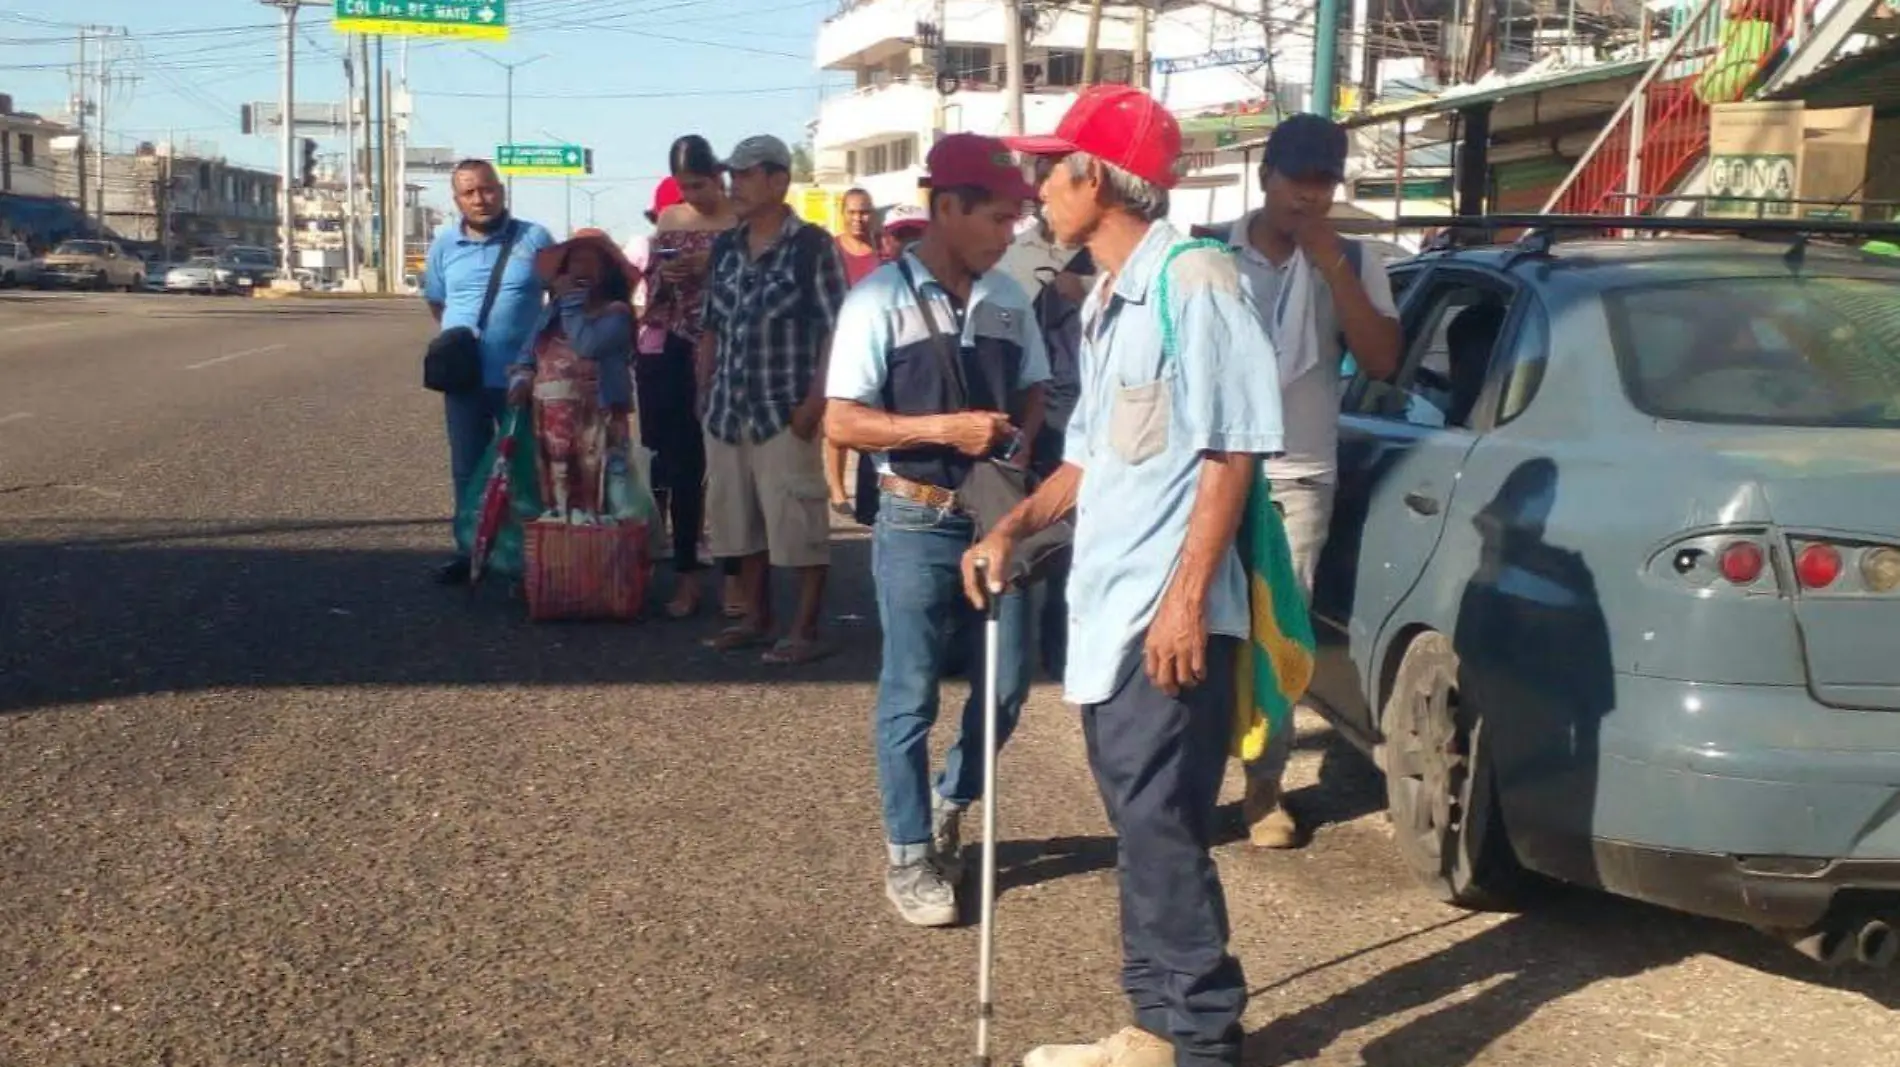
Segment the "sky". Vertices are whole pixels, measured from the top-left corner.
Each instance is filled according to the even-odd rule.
[[[412,145],[448,148],[460,155],[492,156],[507,129],[506,74],[495,62],[526,63],[515,71],[514,131],[516,143],[579,143],[595,149],[596,176],[574,180],[573,225],[596,223],[622,239],[646,227],[641,217],[666,166],[667,147],[681,133],[700,132],[723,154],[745,135],[770,132],[795,145],[829,85],[834,93],[845,78],[817,71],[811,60],[817,27],[839,0],[509,0],[510,40],[500,43],[385,37],[385,60],[399,73],[404,40],[408,42],[408,78],[415,105],[409,133]],[[278,139],[240,133],[240,105],[280,99],[281,14],[255,0],[0,0],[0,93],[13,95],[16,109],[55,115],[66,110],[81,26],[110,27],[113,87],[107,98],[107,136],[112,151],[131,150],[138,141],[189,140],[240,163],[277,170]],[[298,17],[297,98],[305,102],[338,102],[346,95],[342,42],[327,7],[303,7]],[[516,178],[516,212],[561,233],[567,222],[567,196],[560,178]],[[451,211],[445,180],[413,176],[426,187],[425,202]],[[341,134],[319,140],[322,154],[343,151]]]

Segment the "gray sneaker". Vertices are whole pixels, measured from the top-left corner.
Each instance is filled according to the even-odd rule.
[[[887,895],[905,921],[913,925],[927,927],[939,927],[953,925],[958,917],[955,891],[930,860],[888,867],[886,882]]]
[[[960,830],[961,820],[966,809],[952,807],[939,802],[933,811],[933,823],[931,847],[931,858],[944,880],[954,886],[961,884],[964,872]]]

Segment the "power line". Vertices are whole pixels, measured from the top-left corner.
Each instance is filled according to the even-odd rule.
[[[515,94],[515,100],[619,100],[761,95],[788,92],[812,91],[821,87],[815,83],[809,84],[741,89],[707,90],[660,90],[601,93],[597,92],[570,94]],[[482,99],[503,99],[507,94],[494,92],[447,91],[417,90],[412,94],[419,97]]]

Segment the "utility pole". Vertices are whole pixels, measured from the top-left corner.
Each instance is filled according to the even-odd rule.
[[[596,201],[602,195],[612,192],[612,188],[600,189],[589,189],[583,188],[578,191],[588,198],[588,227],[597,227],[596,214]]]
[[[1004,0],[1005,28],[1005,61],[1006,111],[1008,131],[1011,135],[1020,136],[1024,133],[1024,13],[1020,0]]]
[[[380,244],[390,291],[399,291],[403,267],[399,257],[397,236],[394,231],[400,214],[403,193],[397,186],[395,154],[396,148],[394,101],[394,72],[386,68],[382,72],[382,164],[379,176],[382,184],[381,213],[382,238]],[[379,62],[381,48],[379,39]]]
[[[1309,111],[1329,118],[1333,117],[1336,105],[1338,35],[1339,31],[1339,0],[1317,0],[1312,87]]]
[[[374,108],[375,141],[371,165],[374,190],[372,204],[372,243],[382,291],[393,291],[387,252],[387,210],[388,194],[387,171],[387,83],[383,37],[378,34],[376,38],[373,80],[376,98]]]
[[[279,207],[281,217],[280,280],[290,280],[296,267],[295,252],[295,220],[292,194],[296,165],[294,152],[295,138],[295,40],[297,11],[303,0],[262,0],[266,5],[278,8],[283,16],[282,57],[282,75],[280,97],[280,184]]]
[[[82,26],[78,31],[78,70],[73,110],[79,132],[79,142],[75,154],[75,164],[77,184],[76,201],[82,219],[89,215],[86,156],[89,100],[87,54],[87,40],[88,28]]]
[[[1083,56],[1082,86],[1087,87],[1096,83],[1098,64],[1098,46],[1103,4],[1102,0],[1090,0],[1089,11],[1089,18]],[[1319,0],[1323,4],[1328,0]]]
[[[173,244],[172,225],[174,190],[174,162],[176,155],[176,133],[168,130],[165,156],[162,161],[163,183],[161,187],[163,196],[160,227],[160,240],[167,264],[175,260]]]
[[[372,207],[374,182],[372,167],[374,151],[373,79],[369,64],[369,44],[367,35],[357,37],[357,69],[362,87],[360,99],[362,117],[360,155],[356,154],[357,146],[352,145],[352,170],[360,167],[363,181],[363,207]],[[365,211],[354,216],[359,253],[358,270],[375,262],[374,250],[368,234],[363,228],[363,216],[369,213]]]
[[[1150,13],[1148,0],[1136,0],[1135,34],[1134,38],[1132,83],[1136,87],[1146,91],[1150,88],[1150,69],[1151,65],[1149,36],[1150,30]]]
[[[396,207],[392,229],[394,241],[394,258],[402,277],[406,276],[409,210],[407,183],[407,129],[410,105],[407,77],[409,46],[406,38],[402,44],[399,63],[400,85],[392,127],[396,144],[393,163],[396,188]]]
[[[106,188],[107,184],[106,147],[107,135],[106,131],[107,99],[109,92],[109,74],[105,36],[108,31],[102,30],[98,50],[97,98],[94,102],[97,116],[96,126],[98,135],[95,144],[95,180],[96,212],[100,234],[104,235],[106,228]]]
[[[470,49],[473,54],[505,70],[506,104],[504,144],[514,144],[514,79],[516,70],[548,57],[544,54],[511,63],[498,60],[484,53]],[[508,207],[513,210],[514,177],[510,175],[505,178],[508,197]]]
[[[344,225],[346,264],[346,278],[357,279],[357,209],[355,113],[356,103],[355,39],[350,35],[345,38],[343,61],[346,78],[345,114],[346,124],[345,148],[343,156],[345,184]]]

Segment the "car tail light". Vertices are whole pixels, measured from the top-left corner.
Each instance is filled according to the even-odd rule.
[[[1719,567],[1723,578],[1736,585],[1751,585],[1760,577],[1765,565],[1765,554],[1760,546],[1750,541],[1735,541],[1726,545],[1721,551],[1719,557]]]
[[[1900,588],[1900,549],[1882,546],[1869,549],[1862,554],[1859,565],[1863,580],[1871,591],[1878,593],[1890,593]]]
[[[1842,539],[1797,538],[1791,542],[1794,575],[1803,591],[1845,596],[1864,595],[1886,596],[1900,593],[1900,546],[1876,544]]]
[[[1809,589],[1825,589],[1834,584],[1841,574],[1843,567],[1840,551],[1831,544],[1815,542],[1807,545],[1799,550],[1795,564],[1796,575],[1803,587]]]

